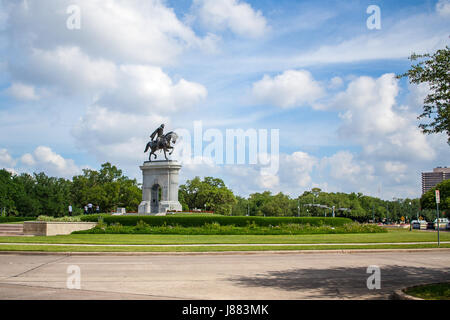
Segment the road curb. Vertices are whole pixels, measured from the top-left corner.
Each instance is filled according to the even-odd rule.
[[[423,299],[409,295],[403,292],[403,290],[409,289],[407,288],[404,289],[395,290],[390,298],[393,300],[425,300]]]
[[[381,253],[404,252],[408,252],[412,253],[417,252],[450,252],[450,248],[424,248],[422,249],[352,249],[330,250],[290,250],[244,251],[217,251],[195,252],[117,252],[56,252],[34,251],[0,251],[0,255],[54,255],[77,256],[133,256],[156,255],[246,255],[269,254],[346,254],[369,253]]]

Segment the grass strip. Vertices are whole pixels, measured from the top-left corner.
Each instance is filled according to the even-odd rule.
[[[436,232],[418,231],[389,230],[389,233],[361,234],[327,234],[305,235],[143,235],[111,234],[77,234],[58,236],[46,236],[24,237],[20,236],[10,237],[0,237],[0,242],[5,243],[43,243],[78,244],[120,244],[124,245],[143,244],[214,244],[263,243],[281,244],[286,243],[358,243],[419,242],[426,242],[437,241],[437,236]],[[441,232],[441,241],[450,241],[450,232]]]
[[[127,246],[117,247],[113,246],[109,247],[91,246],[87,247],[79,246],[54,246],[38,245],[34,246],[28,245],[0,245],[0,251],[22,251],[45,252],[216,252],[239,251],[281,251],[304,250],[328,250],[373,249],[412,249],[437,248],[436,244],[417,244],[415,245],[372,245],[356,246],[352,245],[334,246],[319,245],[303,246],[222,246],[218,247],[210,246],[191,246],[185,247],[181,246],[165,247],[133,247]],[[439,248],[450,248],[450,244],[442,244]]]
[[[433,284],[418,286],[413,287],[406,290],[405,291],[406,294],[427,300],[450,300],[450,282],[446,282],[448,283],[443,283]]]

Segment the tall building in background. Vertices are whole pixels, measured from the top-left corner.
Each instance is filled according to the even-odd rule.
[[[445,180],[450,179],[450,168],[444,167],[438,167],[433,169],[433,172],[422,172],[422,194],[426,193],[429,190],[435,186],[439,183]]]

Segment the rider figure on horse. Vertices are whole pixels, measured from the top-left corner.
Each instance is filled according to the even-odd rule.
[[[160,147],[161,143],[161,140],[164,134],[163,135],[164,129],[164,124],[162,124],[151,134],[150,139],[151,137],[152,141],[156,141],[156,146],[159,147]],[[156,139],[155,137],[156,135]]]
[[[178,136],[175,132],[171,131],[164,135],[164,124],[162,124],[151,134],[150,138],[153,139],[147,143],[144,153],[151,149],[149,156],[149,161],[151,161],[152,154],[156,160],[157,157],[155,152],[159,150],[163,150],[164,152],[165,159],[168,160],[166,152],[170,150],[169,155],[173,154],[172,153],[174,148],[171,144],[175,144],[177,140]]]

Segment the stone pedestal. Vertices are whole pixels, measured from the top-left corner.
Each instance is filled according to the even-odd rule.
[[[154,215],[167,212],[168,211],[181,211],[182,207],[178,200],[178,194],[179,172],[181,166],[177,161],[169,160],[161,160],[159,161],[145,162],[140,168],[143,174],[142,195],[142,201],[139,206],[138,211],[139,214]]]

